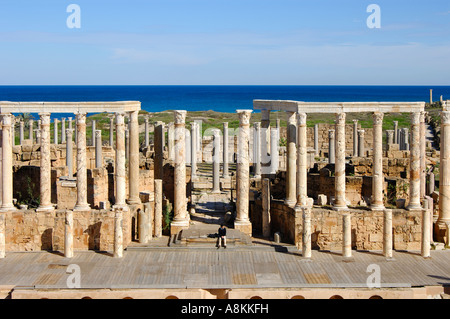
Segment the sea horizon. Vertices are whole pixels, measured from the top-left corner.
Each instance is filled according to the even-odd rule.
[[[238,109],[253,109],[253,100],[258,99],[281,100],[293,100],[309,102],[416,102],[420,101],[429,102],[430,98],[430,89],[433,89],[433,101],[439,101],[441,94],[445,100],[450,94],[450,86],[400,85],[214,85],[209,85],[0,85],[0,101],[8,101],[39,102],[43,101],[54,102],[103,101],[140,101],[142,110],[149,112],[158,112],[181,109],[189,111],[214,111],[228,113],[233,113]],[[61,116],[61,114],[52,114],[52,118]]]

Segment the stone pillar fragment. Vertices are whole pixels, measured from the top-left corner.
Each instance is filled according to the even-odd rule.
[[[374,112],[373,115],[373,166],[372,189],[372,193],[371,210],[384,210],[383,194],[384,184],[383,164],[382,135],[383,113],[379,112]]]
[[[140,204],[141,202],[139,195],[139,185],[140,181],[139,174],[139,130],[138,115],[138,111],[130,112],[130,123],[129,146],[129,168],[129,193],[128,204]]]
[[[262,229],[263,237],[268,238],[269,238],[271,233],[270,222],[270,201],[271,203],[270,196],[270,179],[266,178],[265,177],[262,181]]]
[[[336,143],[335,174],[335,201],[333,207],[334,210],[338,210],[347,209],[345,190],[346,192],[346,177],[345,170],[346,166],[345,159],[345,123],[346,113],[336,113]]]
[[[102,149],[102,139],[101,130],[96,130],[94,136],[95,134],[95,167],[98,168],[102,168],[103,164]]]
[[[24,137],[24,122],[21,120],[20,119],[19,126],[19,141],[20,145],[23,145]]]
[[[335,130],[329,130],[328,133],[329,140],[328,155],[328,163],[331,164],[335,164]]]
[[[86,113],[79,112],[76,114],[77,122],[77,186],[77,201],[74,210],[90,210],[90,207],[87,201],[87,170],[86,147]]]
[[[11,139],[12,117],[10,114],[1,114],[2,130],[2,172],[1,176],[2,180],[2,205],[0,211],[6,212],[7,211],[16,210],[13,204],[13,169],[12,146]]]
[[[55,118],[54,121],[54,144],[57,145],[59,144],[58,131],[58,124],[59,120]]]
[[[439,172],[440,176],[439,185],[439,216],[437,222],[438,226],[445,227],[446,223],[450,222],[450,111],[441,111],[440,143],[440,163]]]
[[[410,154],[410,184],[409,203],[407,209],[411,210],[416,209],[421,209],[420,198],[420,112],[411,113],[411,141],[412,139]]]
[[[253,163],[254,161],[254,177],[256,178],[260,178],[261,176],[261,123],[255,121],[254,126],[254,132],[253,136],[254,136],[253,140],[254,158]]]
[[[5,213],[0,213],[0,259],[2,259],[6,257],[6,217]]]
[[[239,117],[238,153],[237,164],[237,188],[236,211],[237,213],[235,221],[235,228],[248,235],[252,235],[252,225],[249,219],[249,144],[249,138],[250,130],[249,128],[250,124],[251,110],[237,110]]]
[[[319,136],[319,126],[320,125],[316,124],[314,126],[314,144],[315,156],[319,156],[319,142],[318,144]]]
[[[191,175],[192,179],[196,178],[197,176],[197,131],[196,133],[197,127],[197,123],[193,122],[191,124],[191,141],[190,139],[191,145]]]
[[[393,257],[392,252],[393,254],[392,245],[393,247],[392,226],[392,210],[390,209],[386,209],[384,210],[383,221],[383,255],[387,258],[391,258]]]
[[[74,255],[73,239],[74,233],[74,228],[73,211],[69,210],[68,209],[65,213],[65,231],[64,250],[64,254],[65,258],[72,258]]]
[[[116,258],[122,258],[123,256],[123,209],[120,207],[116,207],[114,210],[115,214],[114,223],[114,251],[113,256]]]
[[[344,258],[347,258],[352,257],[352,249],[351,222],[351,214],[348,212],[346,212],[342,214],[343,222],[343,241],[342,254]]]
[[[398,121],[393,121],[394,125],[394,144],[399,144],[398,123]]]
[[[162,236],[162,222],[163,214],[162,216],[163,202],[163,193],[162,180],[160,179],[156,179],[154,180],[155,198],[155,215],[154,219],[155,219],[154,223],[155,231],[155,237],[159,238],[160,237]]]
[[[421,252],[421,256],[425,258],[429,258],[431,257],[430,253],[431,245],[431,227],[430,210],[428,209],[423,209],[422,212],[422,231]]]
[[[279,167],[279,146],[278,131],[274,128],[275,129],[271,129],[270,139],[271,147],[270,145],[271,150],[270,157],[271,158],[270,163],[270,174],[274,176],[277,172]]]
[[[296,141],[296,112],[287,112],[287,143],[286,183],[286,193],[285,204],[292,207],[296,204],[296,182],[297,178],[296,169],[297,154]]]
[[[30,119],[29,122],[29,138],[32,142],[34,138],[33,131],[34,133],[34,120]]]
[[[358,153],[359,157],[365,157],[365,147],[364,143],[365,139],[364,140],[365,135],[365,131],[363,130],[358,130]]]
[[[112,147],[114,146],[114,118],[110,118],[110,122],[109,135],[109,146]]]
[[[73,140],[72,142],[73,134],[73,130],[69,129],[66,129],[65,132],[66,132],[65,137],[67,134],[66,149],[66,165],[68,168],[68,176],[71,180],[73,177]]]
[[[220,131],[218,130],[214,130],[213,133],[213,188],[212,193],[220,193]]]
[[[358,132],[357,134],[358,128],[358,120],[354,119],[356,120],[353,120],[354,123],[353,128],[353,155],[354,157],[358,157]]]
[[[144,129],[145,134],[144,139],[144,147],[148,147],[149,145],[149,120],[147,116],[144,121],[145,121],[144,124],[145,131]]]
[[[185,125],[186,111],[182,110],[174,110],[175,128],[174,133],[175,139],[174,144],[174,155],[175,159],[174,164],[174,216],[173,221],[171,224],[171,235],[178,234],[180,230],[185,229],[189,227],[189,222],[187,218],[186,186],[186,170],[185,147]]]
[[[149,213],[142,209],[141,208],[138,212],[138,235],[139,243],[145,244],[149,242],[149,235],[151,230],[149,222]]]
[[[115,160],[115,191],[115,203],[114,207],[125,209],[127,207],[125,199],[126,199],[126,178],[125,155],[125,130],[124,113],[116,113],[116,137]]]
[[[40,163],[40,204],[37,211],[50,211],[55,209],[51,203],[51,172],[50,135],[50,113],[39,113],[41,121],[41,130]]]
[[[228,141],[229,137],[228,130],[228,123],[224,121],[223,126],[223,177],[226,178],[229,176],[229,148],[228,150],[229,145]]]
[[[301,210],[302,208],[303,229],[302,236],[302,257],[307,258],[311,258],[312,253],[311,246],[311,207],[302,206]]]
[[[66,143],[66,120],[67,119],[63,118],[61,120],[61,142],[62,144]]]

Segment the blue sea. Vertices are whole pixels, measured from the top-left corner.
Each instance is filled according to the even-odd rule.
[[[437,102],[442,94],[445,99],[450,97],[450,86],[177,86],[172,86],[0,86],[0,101],[115,101],[134,100],[141,101],[141,109],[151,112],[180,109],[191,111],[201,111],[212,110],[220,112],[234,112],[238,109],[253,109],[253,99],[292,100],[315,102],[346,102],[385,101],[394,102],[423,101],[428,102],[430,98],[429,90],[433,88],[433,100]],[[61,117],[58,113],[52,117]]]

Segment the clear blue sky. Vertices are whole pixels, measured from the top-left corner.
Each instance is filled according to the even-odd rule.
[[[91,84],[95,85],[124,84],[234,84],[325,85],[450,85],[450,0],[389,0],[383,1],[337,0],[76,0],[0,0],[0,85]],[[381,29],[368,29],[366,7],[373,2],[381,7]],[[66,11],[67,6],[73,3],[81,7],[81,29],[69,29],[65,23],[69,15]]]

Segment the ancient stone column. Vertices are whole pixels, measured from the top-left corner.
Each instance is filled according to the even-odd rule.
[[[116,207],[114,210],[115,214],[114,223],[114,251],[113,256],[116,258],[122,258],[123,256],[123,208],[121,207]]]
[[[86,142],[86,113],[79,112],[76,113],[77,125],[77,178],[76,182],[77,186],[77,201],[74,210],[81,210],[86,211],[91,209],[87,201],[87,175]]]
[[[3,177],[2,177],[5,172],[3,169],[3,149],[4,148],[0,147],[0,173],[1,171],[0,180],[0,213],[1,211],[3,195]],[[2,143],[2,136],[3,134],[1,120],[1,115],[0,118],[0,143]]]
[[[392,252],[393,254],[392,245],[393,247],[392,228],[392,210],[390,209],[386,209],[384,210],[383,221],[383,255],[387,258],[391,258],[393,257]]]
[[[300,209],[302,209],[303,228],[302,237],[302,257],[307,258],[311,258],[312,253],[311,246],[312,248],[311,239],[311,207],[304,206]]]
[[[162,180],[160,179],[155,179],[154,181],[154,185],[155,195],[154,193],[155,205],[154,209],[155,211],[154,223],[155,231],[155,237],[157,237],[158,238],[162,236],[162,222],[163,214],[162,216],[163,202],[163,191]]]
[[[262,229],[263,237],[267,238],[270,237],[271,232],[270,225],[270,192],[270,179],[266,178],[265,177],[262,181]]]
[[[32,142],[34,138],[33,134],[34,130],[34,120],[30,119],[29,122],[29,138]]]
[[[420,112],[420,198],[424,198],[426,194],[426,136],[425,117],[426,113],[427,112],[424,111]]]
[[[329,130],[328,132],[329,134],[328,138],[329,136],[328,160],[329,164],[335,164],[335,130]]]
[[[394,144],[399,144],[398,123],[398,121],[393,121],[394,125]]]
[[[407,207],[408,210],[417,209],[421,209],[420,198],[420,112],[411,113],[411,131],[412,135],[411,138],[410,163],[410,184],[409,203]]]
[[[73,130],[69,129],[66,129],[65,132],[66,132],[65,137],[67,134],[66,149],[66,165],[68,168],[68,176],[71,180],[73,177],[73,140],[72,142],[73,134]]]
[[[392,130],[386,130],[386,139],[387,145],[390,145],[395,144],[394,141],[394,131]]]
[[[116,115],[116,137],[115,160],[115,203],[114,207],[120,208],[127,209],[126,200],[126,178],[125,155],[125,130],[124,113],[119,113],[119,111]]]
[[[174,123],[172,122],[171,121],[168,125],[168,135],[167,133],[168,139],[168,152],[169,160],[173,160],[172,161],[175,159],[174,150],[175,147],[174,144],[175,135],[174,130]]]
[[[410,150],[409,135],[409,130],[408,128],[404,128],[402,129],[404,133],[403,132],[404,140],[403,138],[404,144],[404,150]]]
[[[149,146],[149,120],[147,116],[144,120],[145,122],[144,121],[145,131],[144,142],[144,146],[147,147]]]
[[[213,133],[213,188],[212,193],[220,193],[220,131],[218,130],[214,130]]]
[[[129,158],[129,195],[128,204],[140,204],[141,202],[139,195],[139,137],[138,111],[130,112],[130,136],[129,142],[130,144],[129,149],[130,153]]]
[[[187,165],[191,165],[191,142],[190,131],[186,129],[185,130],[185,155],[186,163]],[[220,172],[220,169],[219,170]]]
[[[157,179],[163,179],[163,165],[164,157],[163,159],[164,151],[164,123],[160,121],[159,121],[155,123],[154,142],[155,155],[154,166],[154,178]]]
[[[109,120],[109,146],[113,147],[114,145],[114,118],[111,117]]]
[[[441,114],[440,139],[440,164],[439,171],[440,175],[439,186],[439,216],[437,221],[437,225],[444,228],[446,223],[450,222],[450,111],[442,111]]]
[[[197,131],[196,133],[197,127],[197,123],[193,122],[191,122],[191,141],[190,139],[191,145],[191,178],[193,179],[197,177]]]
[[[359,157],[365,157],[365,153],[364,138],[365,131],[363,130],[358,130],[358,153]]]
[[[4,213],[0,213],[0,259],[2,259],[6,257],[6,214]]]
[[[279,147],[278,131],[275,129],[271,129],[270,139],[271,147],[270,145],[271,150],[270,157],[271,158],[270,165],[270,173],[271,175],[275,175],[277,173],[279,165],[279,150],[278,145]]]
[[[315,155],[318,156],[319,154],[319,142],[318,144],[319,136],[319,126],[320,125],[316,124],[314,126],[314,145]]]
[[[358,157],[358,132],[357,134],[358,128],[358,120],[354,119],[356,120],[353,120],[354,123],[353,128],[353,155],[354,157]]]
[[[73,240],[74,230],[73,211],[69,210],[66,210],[65,215],[65,227],[64,248],[64,254],[65,258],[71,258],[75,255],[74,254]]]
[[[271,141],[270,115],[270,110],[261,110],[261,136],[260,140],[261,144],[261,162],[263,166],[268,165],[271,160],[271,156],[269,156],[269,148],[271,149],[272,142]],[[272,154],[272,151],[270,151],[270,154]],[[279,138],[276,139],[279,140]]]
[[[151,227],[150,229],[149,218],[149,213],[142,209],[138,209],[138,235],[139,243],[143,243],[144,244],[148,243],[150,238],[149,238]]]
[[[36,137],[35,144],[40,144],[41,142],[41,129],[37,129],[35,130],[34,130],[36,134],[35,135]],[[40,125],[39,126],[40,128]]]
[[[428,173],[428,194],[430,197],[435,190],[435,174],[432,172],[431,171],[429,175]]]
[[[61,120],[61,144],[67,143],[66,142],[66,120],[67,119],[63,118]]]
[[[292,207],[296,204],[296,181],[297,177],[296,170],[297,153],[296,144],[296,121],[297,121],[295,112],[287,112],[287,148],[286,183],[286,193],[285,204]]]
[[[101,130],[95,130],[95,141],[95,167],[98,168],[102,168],[103,164],[102,151],[102,139]]]
[[[431,245],[431,227],[430,210],[428,209],[423,209],[422,212],[422,231],[421,252],[421,256],[425,258],[429,258],[431,257],[430,253]]]
[[[351,214],[348,212],[346,212],[342,214],[343,222],[343,244],[342,253],[344,258],[348,258],[352,256],[352,247],[351,226]]]
[[[307,130],[306,121],[307,117],[306,113],[298,113],[298,126],[297,130],[298,134],[297,141],[298,146],[297,149],[297,177],[297,200],[296,205],[300,207],[301,206],[306,206],[307,202]]]
[[[92,128],[91,137],[92,135],[91,140],[92,138],[91,146],[95,147],[96,143],[95,137],[96,125],[96,121],[94,120],[91,121]]]
[[[171,224],[171,235],[178,234],[180,230],[185,229],[189,227],[189,222],[187,218],[186,186],[186,175],[185,152],[185,125],[186,111],[182,110],[174,111],[175,128],[174,133],[175,139],[174,144],[174,154],[175,158],[174,165],[174,214],[173,222]]]
[[[261,178],[261,123],[255,121],[254,126],[254,137],[253,141],[254,153],[254,177],[257,178]]]
[[[345,158],[345,123],[346,113],[336,113],[336,135],[335,176],[335,201],[332,209],[338,210],[347,209],[346,198],[345,191],[346,191]]]
[[[58,121],[59,123],[58,119],[55,118],[54,121],[54,144],[57,145],[59,144],[58,133]]]
[[[373,115],[373,166],[372,189],[372,195],[371,210],[384,210],[383,193],[384,185],[383,162],[383,153],[382,144],[383,140],[382,135],[383,113],[379,112],[374,112]]]
[[[235,228],[246,234],[251,235],[252,233],[252,226],[249,217],[249,143],[251,110],[237,110],[239,117],[238,153],[237,164],[237,175],[236,179],[237,183],[237,190],[236,209],[237,213],[235,221]],[[295,188],[294,193],[295,195]]]
[[[19,126],[19,141],[20,145],[23,145],[24,137],[24,122],[21,120],[20,119]]]
[[[223,125],[223,177],[226,178],[229,176],[229,162],[228,157],[229,159],[228,138],[229,140],[228,133],[228,122],[224,122]]]
[[[1,114],[2,122],[2,185],[2,194],[3,192],[2,205],[0,211],[4,212],[12,210],[16,210],[13,204],[13,170],[12,148],[11,139],[12,115],[8,114]]]
[[[55,209],[51,203],[51,166],[50,147],[51,143],[50,138],[50,113],[39,113],[41,121],[41,135],[40,158],[40,203],[38,211],[47,211]]]

